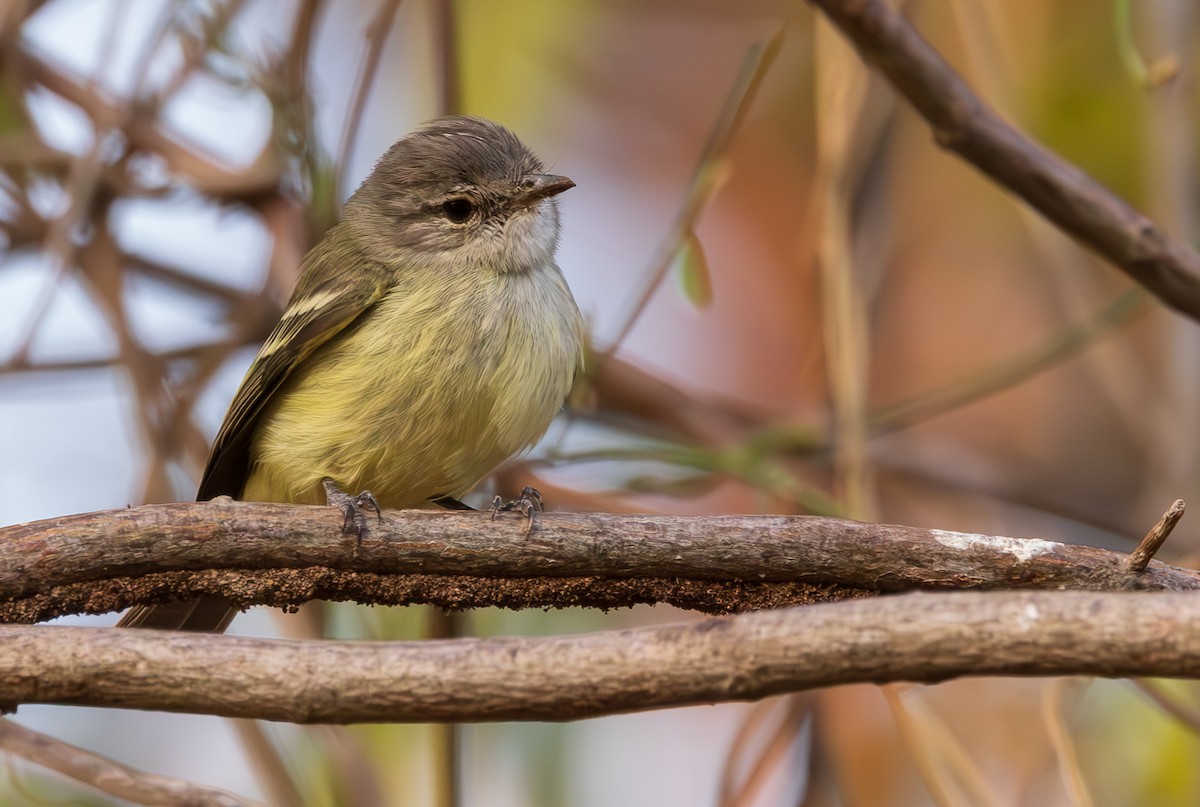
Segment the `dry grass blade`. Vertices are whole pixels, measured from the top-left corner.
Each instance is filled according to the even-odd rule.
[[[1093,317],[1065,328],[1049,337],[1045,342],[1007,360],[931,391],[917,394],[906,400],[876,409],[870,416],[871,434],[882,434],[902,429],[960,408],[1022,383],[1077,356],[1104,336],[1128,324],[1148,311],[1148,295],[1138,286],[1120,296]]]
[[[881,135],[878,128],[864,126],[869,75],[852,51],[828,24],[821,21],[814,27],[817,106],[821,110],[816,127],[817,148],[814,186],[819,222],[817,228],[817,261],[819,265],[826,372],[829,384],[833,419],[833,447],[837,488],[848,516],[870,520],[874,510],[867,456],[867,380],[870,364],[870,339],[866,299],[854,257],[853,199],[857,183],[854,154],[860,153],[861,138]]]
[[[1095,803],[1088,788],[1065,712],[1065,700],[1069,690],[1079,688],[1080,682],[1076,679],[1058,679],[1051,682],[1043,689],[1041,706],[1044,725],[1058,761],[1058,767],[1072,807],[1092,807]]]
[[[940,807],[960,807],[968,804],[983,807],[1004,807],[1005,803],[989,784],[986,777],[941,719],[917,697],[916,687],[894,684],[885,686],[882,690],[906,745],[935,803]]]
[[[782,44],[783,29],[779,28],[763,43],[752,46],[744,59],[743,65],[704,146],[690,186],[676,218],[664,236],[650,264],[650,270],[640,291],[635,295],[627,313],[617,319],[621,325],[607,350],[597,358],[597,367],[618,349],[671,268],[681,245],[693,229],[696,220],[707,204],[722,178],[718,160],[727,150],[732,137],[745,115],[765,74]]]

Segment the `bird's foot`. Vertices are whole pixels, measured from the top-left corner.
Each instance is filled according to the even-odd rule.
[[[328,506],[339,508],[343,514],[343,522],[342,533],[356,535],[356,550],[367,530],[367,519],[365,510],[372,510],[382,522],[381,508],[373,495],[370,491],[364,491],[352,496],[340,490],[330,478],[323,478],[322,485],[326,494]]]
[[[525,485],[516,499],[506,500],[499,496],[495,496],[491,505],[492,519],[494,520],[497,513],[504,511],[520,511],[526,518],[525,535],[527,535],[532,529],[535,519],[535,513],[544,510],[542,494],[537,489]]]

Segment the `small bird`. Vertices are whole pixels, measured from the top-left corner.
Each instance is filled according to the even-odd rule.
[[[346,513],[346,529],[363,530],[363,509],[417,507],[431,501],[455,502],[497,465],[538,441],[560,409],[583,362],[583,322],[555,257],[560,228],[556,195],[574,186],[570,179],[545,172],[542,162],[506,127],[478,117],[450,116],[434,120],[391,146],[345,205],[342,218],[305,257],[296,288],[282,316],[248,370],[214,442],[196,497],[202,501],[221,495],[251,501],[337,505]],[[207,596],[194,601],[130,608],[118,625],[222,632],[237,611],[221,597]]]

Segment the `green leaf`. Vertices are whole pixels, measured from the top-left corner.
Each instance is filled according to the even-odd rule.
[[[694,231],[689,231],[680,243],[676,259],[681,284],[685,297],[699,309],[711,305],[713,295],[712,283],[708,263],[701,244]]]

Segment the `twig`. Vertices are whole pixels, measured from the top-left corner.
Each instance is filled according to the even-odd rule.
[[[920,695],[919,688],[903,684],[882,687],[882,693],[887,700],[910,755],[936,803],[947,806],[967,803],[984,807],[1001,807],[1006,803],[995,791],[995,787],[939,714]],[[962,793],[965,797],[949,798],[948,793]]]
[[[351,104],[346,116],[346,121],[337,155],[337,170],[345,171],[362,121],[366,100],[377,77],[379,64],[385,44],[393,26],[395,17],[401,0],[386,0],[380,6],[364,33],[367,46],[359,65],[359,71],[355,81]],[[335,186],[329,189],[335,194],[341,193]],[[329,209],[335,209],[337,204],[330,204]]]
[[[293,24],[290,46],[285,57],[285,70],[292,76],[287,80],[290,86],[303,87],[306,82],[304,76],[310,65],[310,58],[316,27],[316,19],[323,0],[305,0],[299,4]]]
[[[790,775],[795,779],[804,775],[795,771],[788,754],[812,717],[812,696],[793,696],[784,699],[759,703],[741,726],[723,766],[719,788],[718,807],[746,807],[757,802],[771,775]],[[765,744],[751,759],[749,747],[755,730],[767,735]],[[736,779],[737,767],[749,767],[741,782]],[[763,725],[769,720],[773,721],[769,732]]]
[[[899,430],[954,410],[1015,386],[1052,368],[1062,365],[1096,343],[1099,338],[1131,322],[1149,308],[1149,298],[1140,287],[1134,287],[1122,294],[1093,316],[1070,325],[1047,338],[1044,342],[960,379],[927,391],[920,392],[894,404],[883,406],[870,414],[871,434],[877,435]]]
[[[165,264],[144,256],[121,250],[120,261],[127,271],[145,276],[199,298],[211,298],[232,308],[242,305],[252,305],[259,296],[257,292],[250,292]]]
[[[27,50],[17,50],[5,56],[14,63],[14,69],[25,72],[32,81],[79,107],[92,121],[97,128],[107,128],[124,121],[123,134],[128,138],[130,150],[146,151],[160,156],[169,170],[188,183],[197,192],[211,195],[221,201],[251,198],[275,191],[279,185],[282,168],[278,155],[269,149],[263,151],[249,167],[232,169],[223,166],[218,158],[195,144],[183,145],[176,136],[164,130],[158,122],[136,116],[126,120],[123,103],[89,90],[86,81],[72,76],[62,69]]]
[[[1200,710],[1193,705],[1187,704],[1165,691],[1161,682],[1144,679],[1130,679],[1129,683],[1143,696],[1179,722],[1189,731],[1196,735],[1200,735]]]
[[[637,434],[647,434],[657,437],[676,436],[710,445],[723,445],[738,439],[768,415],[742,401],[723,399],[690,390],[685,391],[671,384],[663,378],[615,355],[611,355],[590,375],[588,393],[595,398],[585,410],[572,412],[577,417],[609,418]],[[590,356],[584,366],[592,366]]]
[[[76,781],[118,798],[145,805],[188,805],[192,807],[266,807],[259,802],[244,798],[222,790],[204,787],[184,781],[136,770],[108,758],[33,731],[9,720],[0,718],[0,750],[58,772]]]
[[[1071,807],[1094,807],[1094,802],[1081,765],[1075,743],[1066,720],[1064,701],[1068,687],[1077,688],[1079,681],[1070,679],[1060,679],[1048,683],[1042,692],[1041,705],[1042,716],[1049,740],[1057,758],[1059,768]]]
[[[462,94],[462,78],[459,60],[459,43],[458,6],[453,3],[439,3],[434,12],[434,38],[438,52],[439,70],[439,114],[444,115],[455,114],[461,112]]]
[[[8,362],[0,363],[0,375],[41,372],[60,373],[71,373],[80,371],[112,368],[119,360],[115,357],[50,360],[24,363]],[[181,359],[190,360],[201,358],[213,351],[223,358],[229,353],[242,345],[226,341],[222,341],[175,348],[158,352],[147,352],[143,355],[147,361],[161,365]]]
[[[880,136],[880,128],[864,126],[869,75],[844,41],[829,25],[814,26],[814,67],[817,102],[822,113],[817,117],[813,200],[817,212],[816,253],[821,301],[824,360],[831,407],[834,488],[845,509],[841,511],[857,518],[871,518],[875,507],[868,454],[868,420],[867,415],[871,342],[868,307],[861,269],[855,259],[853,215],[855,193],[859,190],[852,155],[860,138]]]
[[[607,350],[598,356],[594,366],[601,366],[608,356],[614,354],[624,340],[671,267],[682,243],[717,188],[719,177],[716,162],[727,150],[731,140],[746,112],[766,71],[782,44],[783,32],[781,27],[764,43],[754,45],[747,53],[735,85],[725,99],[717,120],[704,146],[690,185],[682,205],[650,263],[651,269],[628,311],[619,318],[621,325]]]
[[[270,797],[271,804],[277,807],[304,807],[306,800],[301,794],[280,753],[271,742],[260,723],[249,720],[233,720],[231,726],[240,741],[241,746],[262,790]]]
[[[1185,502],[1181,499],[1177,499],[1145,536],[1134,551],[1128,556],[1127,565],[1132,572],[1141,573],[1146,567],[1178,523],[1185,511]]]
[[[948,777],[925,736],[928,732],[922,725],[921,720],[903,700],[904,691],[894,686],[882,687],[882,693],[888,705],[905,748],[934,804],[938,807],[950,807],[968,802],[960,788]]]
[[[1015,129],[981,101],[936,51],[909,24],[904,17],[880,0],[812,0],[852,42],[864,60],[876,66],[931,125],[938,144],[955,152],[1026,201],[1064,231],[1087,244],[1168,305],[1195,320],[1200,320],[1200,256],[1186,245],[1165,235],[1155,224],[1080,170]]]
[[[1200,736],[1200,710],[1191,704],[1185,703],[1164,691],[1158,683],[1142,678],[1132,678],[1129,683],[1141,694],[1170,716],[1177,720],[1186,728],[1195,735]]]
[[[328,759],[332,767],[338,774],[335,778],[335,790],[330,800],[335,803],[353,805],[357,807],[388,807],[394,803],[384,791],[388,789],[382,779],[389,778],[386,770],[380,771],[371,752],[373,745],[370,737],[339,726],[311,726],[305,733],[309,742],[316,744],[322,757]],[[316,798],[300,803],[302,807],[310,806]]]
[[[609,450],[593,453],[552,454],[553,460],[584,461],[590,458],[644,462],[649,458],[662,461],[682,460],[689,452],[693,458],[731,455],[762,462],[767,456],[821,454],[830,451],[830,438],[815,428],[779,427],[752,429],[755,419],[765,417],[738,403],[697,399],[615,356],[609,356],[599,370],[592,387],[597,396],[596,413],[584,412],[581,416],[631,415],[620,422],[625,429],[633,428],[657,438],[690,440],[700,443],[699,447],[680,447],[681,453],[663,455],[660,445],[648,450]],[[1024,382],[1079,355],[1100,338],[1128,324],[1150,309],[1150,297],[1138,286],[1123,293],[1094,315],[1069,325],[1037,345],[999,361],[992,366],[871,411],[867,417],[872,437],[901,430],[947,413]],[[679,466],[696,468],[709,474],[724,473],[737,477],[728,467],[717,468],[698,462],[678,461]],[[645,424],[659,427],[656,432]]]
[[[1192,593],[1051,592],[919,593],[746,614],[679,624],[564,636],[377,643],[251,639],[246,637],[56,626],[0,626],[0,702],[69,704],[199,713],[309,723],[563,720],[682,705],[747,700],[837,684],[899,681],[934,682],[967,675],[1063,675],[1200,677],[1200,600]]]

